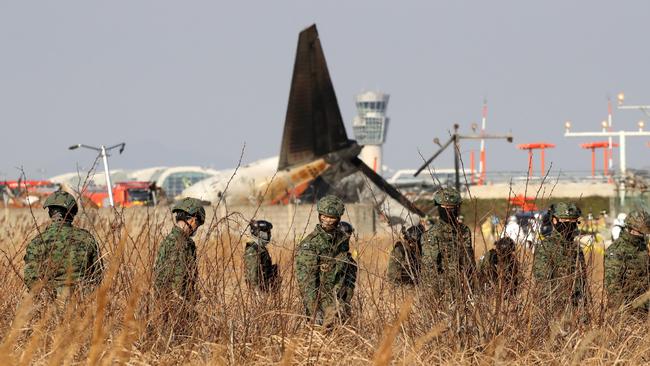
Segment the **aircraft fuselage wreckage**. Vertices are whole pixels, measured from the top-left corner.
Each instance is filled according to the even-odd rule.
[[[182,196],[191,196],[214,202],[224,199],[230,204],[247,203],[261,203],[270,204],[295,201],[313,202],[318,198],[330,193],[339,195],[348,202],[369,201],[375,204],[380,203],[386,197],[381,193],[377,197],[368,181],[413,213],[424,217],[423,212],[391,185],[358,158],[361,148],[355,141],[348,139],[316,27],[312,25],[300,33],[298,43],[280,153],[279,157],[261,160],[234,170],[224,171],[216,176],[197,183],[184,191]]]

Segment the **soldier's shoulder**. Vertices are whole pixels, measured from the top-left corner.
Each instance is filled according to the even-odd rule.
[[[80,240],[86,242],[93,242],[96,240],[95,239],[91,232],[85,229],[77,227],[72,227],[72,230],[73,234],[77,240]]]
[[[467,225],[463,223],[459,223],[459,232],[465,237],[469,237],[471,238],[472,233],[471,229]]]
[[[300,249],[306,249],[310,248],[315,245],[321,241],[321,235],[316,228],[312,232],[302,239],[299,245]]]
[[[439,234],[439,232],[443,229],[443,225],[441,224],[440,220],[436,220],[423,234],[423,236],[428,237],[434,236]]]
[[[254,253],[258,252],[258,251],[263,248],[256,242],[254,241],[250,241],[245,244],[245,251],[247,254]]]

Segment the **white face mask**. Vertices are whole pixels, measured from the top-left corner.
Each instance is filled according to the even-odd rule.
[[[264,231],[260,231],[258,234],[258,238],[262,240],[267,242],[270,241],[271,237],[271,233],[269,232]]]

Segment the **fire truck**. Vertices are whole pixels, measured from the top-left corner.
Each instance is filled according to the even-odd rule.
[[[157,191],[154,183],[142,181],[130,181],[128,182],[122,182],[114,184],[112,192],[114,200],[115,207],[154,206],[157,202]],[[98,207],[109,207],[109,197],[105,187],[95,186],[87,189],[84,193],[84,197],[89,200]]]

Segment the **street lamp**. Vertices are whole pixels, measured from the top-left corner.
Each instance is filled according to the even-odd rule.
[[[112,184],[110,179],[109,166],[107,156],[108,156],[107,152],[114,149],[119,148],[119,152],[120,154],[124,151],[125,143],[121,143],[114,145],[107,148],[103,145],[96,147],[83,144],[79,144],[70,146],[68,150],[74,150],[78,148],[84,148],[92,150],[97,151],[101,157],[103,161],[106,182],[109,199],[110,206],[114,208],[114,202],[112,188]]]

